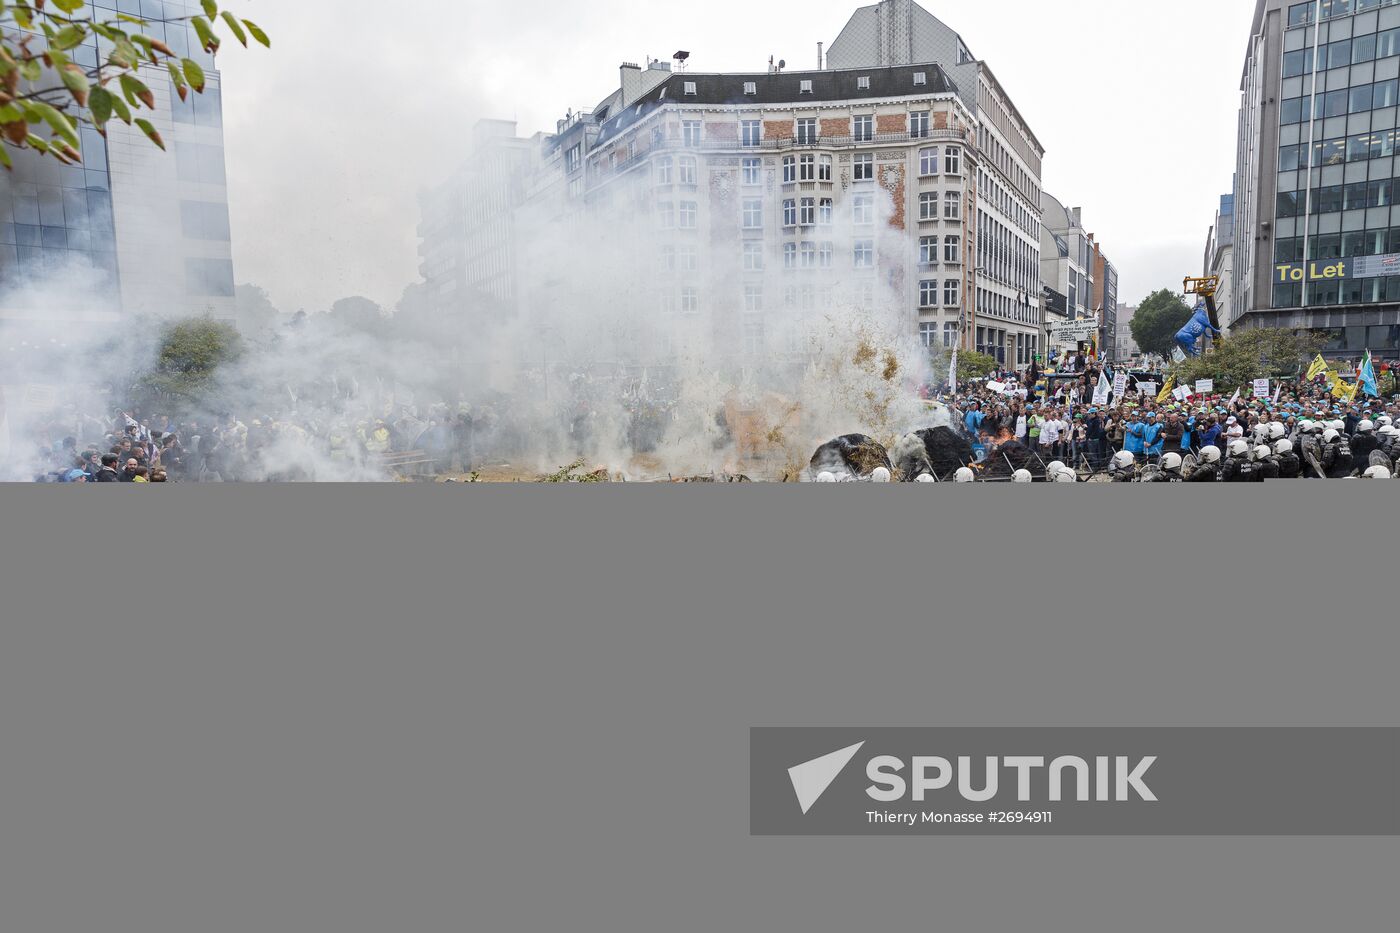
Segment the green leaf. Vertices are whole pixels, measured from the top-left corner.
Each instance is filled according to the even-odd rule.
[[[76,25],[69,25],[58,31],[51,41],[51,48],[67,51],[81,44],[87,36],[86,28]]]
[[[100,128],[110,121],[113,114],[113,95],[105,88],[99,87],[92,90],[89,102],[89,108],[95,124]]]
[[[69,119],[54,107],[41,101],[30,101],[26,104],[31,114],[36,114],[49,126],[56,136],[61,138],[76,147],[80,144],[80,139],[75,128]]]
[[[204,17],[196,16],[190,20],[197,34],[201,48],[211,51],[218,51],[219,41],[210,24]]]
[[[207,16],[212,20],[218,16],[218,7],[215,0],[201,0],[202,6]]]
[[[227,24],[237,40],[246,48],[248,45],[248,39],[247,34],[237,18],[231,13],[227,11],[222,13],[222,18]]]
[[[202,68],[195,62],[191,59],[185,58],[182,62],[185,77],[188,81],[190,86],[197,92],[201,93],[204,91],[206,83],[206,77]]]
[[[37,82],[42,77],[43,69],[42,61],[36,58],[20,64],[20,74],[26,80],[32,82]]]
[[[26,142],[32,148],[43,153],[47,153],[50,149],[49,143],[37,135],[30,134]]]
[[[76,13],[83,7],[85,0],[50,0],[60,11],[66,14]]]
[[[180,68],[173,60],[167,60],[166,65],[173,83],[177,88],[186,86],[187,82],[185,77]]]
[[[254,39],[265,47],[270,48],[271,44],[270,39],[264,31],[252,21],[246,19],[242,21],[249,33]]]
[[[140,80],[129,74],[122,74],[119,79],[121,88],[128,102],[135,107],[139,103],[144,105],[147,109],[155,110],[155,101],[154,96],[148,87]]]
[[[4,145],[0,145],[0,165],[3,165],[7,169],[13,169],[13,162],[8,150],[9,147]]]
[[[89,100],[90,84],[85,74],[76,66],[61,68],[59,72],[65,87],[69,90],[80,105],[84,104]]]
[[[126,124],[131,125],[133,121],[132,114],[126,103],[117,95],[108,93],[109,98],[111,102],[114,114]]]
[[[149,25],[147,21],[137,17],[125,14],[119,14],[116,20],[123,22],[136,25],[145,26]]]
[[[143,119],[138,119],[135,122],[145,135],[163,151],[166,149],[163,139],[150,122]]]

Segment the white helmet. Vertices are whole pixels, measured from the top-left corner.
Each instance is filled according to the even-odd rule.
[[[1163,455],[1161,462],[1162,467],[1166,470],[1172,471],[1181,469],[1183,462],[1182,458],[1178,453],[1170,452]]]
[[[1033,482],[1033,475],[1028,471],[1023,469],[1016,471],[1012,478],[1013,483],[1029,483]]]
[[[1327,423],[1327,427],[1332,430],[1339,432],[1343,431],[1345,428],[1345,422],[1340,419],[1335,419]]]
[[[1253,460],[1260,461],[1267,459],[1271,456],[1272,452],[1271,448],[1266,445],[1258,445],[1253,452]]]
[[[1291,441],[1285,439],[1277,442],[1274,449],[1276,454],[1280,456],[1291,453],[1293,449],[1293,445]]]
[[[1125,451],[1121,451],[1114,456],[1112,460],[1112,465],[1115,470],[1125,470],[1133,466],[1135,462],[1135,458],[1132,453]]]
[[[1369,468],[1362,474],[1363,478],[1380,479],[1392,478],[1391,471],[1381,465],[1377,465]]]
[[[1072,471],[1066,469],[1054,475],[1054,481],[1058,483],[1074,483],[1078,482],[1076,474]]]
[[[932,483],[936,482],[935,478],[930,474],[926,473],[922,473],[916,478],[915,482],[920,483]]]
[[[1378,433],[1383,436],[1390,437],[1400,436],[1400,429],[1398,429],[1392,425],[1387,424],[1380,428]]]
[[[877,468],[871,473],[870,478],[873,483],[882,484],[889,484],[892,480],[892,474],[890,470],[882,466]]]
[[[1300,433],[1307,433],[1312,431],[1315,423],[1310,419],[1303,419],[1299,421],[1298,429]]]
[[[1337,440],[1340,436],[1338,430],[1330,428],[1324,432],[1323,439],[1325,443],[1331,443]]]
[[[1285,426],[1280,422],[1271,422],[1269,426],[1269,433],[1270,439],[1276,441],[1284,437],[1287,432]]]
[[[1221,459],[1222,453],[1218,447],[1213,445],[1202,448],[1200,454],[1201,461],[1208,464],[1218,463]]]
[[[972,483],[975,479],[975,475],[974,471],[967,467],[963,467],[958,470],[955,475],[955,481],[958,483]]]
[[[1370,420],[1363,420],[1358,423],[1357,429],[1358,433],[1369,433],[1375,431],[1375,424]]]
[[[1327,422],[1316,421],[1314,422],[1310,422],[1308,428],[1309,432],[1314,434],[1321,433],[1327,428]]]
[[[1062,470],[1067,469],[1064,463],[1058,460],[1050,463],[1046,469],[1046,475],[1052,479]]]
[[[834,473],[827,471],[819,473],[816,479],[817,483],[836,483],[836,478]]]
[[[1248,443],[1242,439],[1237,439],[1230,444],[1229,451],[1230,455],[1234,457],[1239,457],[1246,456],[1249,452],[1249,447]]]
[[[1378,424],[1385,426],[1393,426],[1393,418],[1387,414],[1383,414],[1378,416],[1376,420]]]

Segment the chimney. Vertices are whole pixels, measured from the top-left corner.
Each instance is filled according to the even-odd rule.
[[[642,94],[641,68],[638,64],[626,62],[620,66],[620,86],[622,97],[622,107],[627,107]]]
[[[817,66],[817,70],[824,70],[824,42],[819,41],[817,44],[818,59]]]

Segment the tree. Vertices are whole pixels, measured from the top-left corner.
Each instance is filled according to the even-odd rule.
[[[207,400],[215,385],[216,375],[221,366],[238,361],[243,352],[243,341],[236,328],[231,325],[208,318],[191,318],[168,324],[162,333],[158,357],[153,369],[138,380],[137,392],[168,404],[191,407]]]
[[[12,149],[29,149],[70,166],[82,163],[80,125],[91,125],[105,137],[107,124],[114,118],[138,129],[162,150],[166,143],[150,121],[136,114],[157,109],[154,93],[138,75],[159,72],[161,82],[168,78],[181,100],[205,91],[205,72],[198,62],[175,53],[163,40],[144,33],[145,21],[125,13],[103,18],[86,0],[0,0],[0,160],[0,164],[13,169]],[[165,22],[189,22],[203,51],[216,54],[222,43],[219,32],[226,31],[246,48],[251,40],[270,48],[270,39],[257,24],[220,9],[216,0],[201,0],[203,15],[168,18]],[[84,67],[76,50],[94,47],[111,51],[95,65]]]
[[[1172,354],[1175,334],[1189,322],[1193,312],[1181,296],[1165,289],[1153,293],[1142,302],[1132,320],[1130,327],[1133,339],[1145,354],[1156,354],[1165,358]]]
[[[280,311],[273,305],[267,291],[250,283],[236,286],[235,293],[235,314],[238,325],[242,331],[250,334],[256,334],[271,328],[280,316]]]
[[[983,378],[987,376],[997,369],[998,364],[995,358],[989,355],[977,352],[960,351],[958,358],[958,378],[960,382]]]
[[[1299,369],[1319,352],[1326,338],[1319,334],[1281,329],[1256,329],[1240,332],[1230,337],[1217,341],[1211,351],[1200,357],[1189,359],[1172,367],[1171,372],[1176,377],[1179,384],[1189,386],[1202,379],[1213,379],[1217,392],[1233,392],[1235,388],[1245,387],[1256,378],[1272,377],[1293,378],[1299,374]]]

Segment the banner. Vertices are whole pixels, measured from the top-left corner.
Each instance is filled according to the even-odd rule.
[[[1151,382],[1139,382],[1136,387],[1139,392],[1155,397],[1158,395],[1158,384]],[[1159,401],[1165,401],[1165,397],[1157,399]]]
[[[1128,376],[1126,372],[1115,374],[1113,385],[1113,394],[1115,399],[1120,400],[1126,396]]]
[[[1097,335],[1099,327],[1098,322],[1091,320],[1083,320],[1067,322],[1057,322],[1049,324],[1047,329],[1052,340],[1069,343],[1075,343],[1092,341]]]
[[[1172,357],[1173,361],[1177,363],[1185,362],[1188,358],[1186,353],[1183,351],[1179,345],[1173,348]]]
[[[1175,386],[1176,380],[1174,376],[1168,379],[1160,394],[1157,399],[1158,404],[1165,403],[1168,398],[1175,397],[1176,393]]]
[[[1271,389],[1270,379],[1256,379],[1253,383],[1253,394],[1256,399],[1260,399],[1269,397]]]
[[[1200,395],[1209,395],[1214,393],[1213,379],[1197,380],[1195,386],[1195,394]]]
[[[1101,372],[1100,376],[1093,395],[1091,404],[1097,406],[1108,404],[1111,390],[1111,386],[1105,372]]]
[[[1358,385],[1367,396],[1378,397],[1379,392],[1371,354],[1368,348],[1364,361],[1358,370]]]
[[[1307,381],[1311,381],[1327,372],[1328,368],[1327,362],[1320,353],[1308,369],[1305,377]]]

